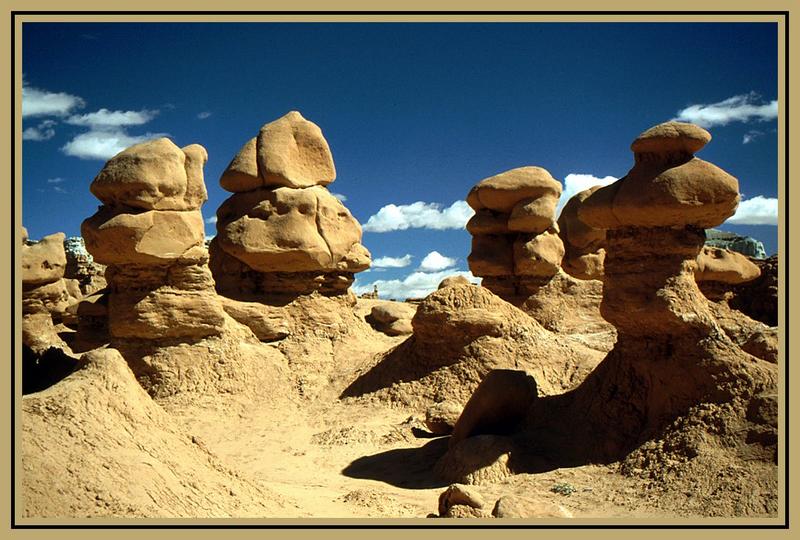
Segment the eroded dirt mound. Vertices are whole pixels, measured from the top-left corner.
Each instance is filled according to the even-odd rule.
[[[486,374],[492,369],[505,368],[525,370],[534,376],[542,394],[549,395],[562,392],[578,384],[599,361],[602,354],[578,343],[548,332],[529,316],[484,288],[471,285],[456,285],[436,290],[420,304],[412,321],[414,335],[388,352],[377,356],[374,364],[345,390],[342,397],[352,397],[370,394],[379,399],[422,408],[433,403],[448,400],[464,403]]]
[[[197,517],[256,516],[280,512],[285,503],[277,496],[236,475],[207,450],[199,439],[184,431],[141,388],[117,350],[103,349],[82,356],[85,366],[49,389],[22,397],[22,409],[25,420],[22,424],[20,441],[23,466],[21,477],[22,515],[26,517],[81,517],[85,516],[156,517]]]

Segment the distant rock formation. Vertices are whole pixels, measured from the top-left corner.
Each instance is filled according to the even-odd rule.
[[[453,431],[466,438],[454,444],[436,467],[450,481],[475,482],[487,473],[494,477],[504,472],[530,472],[589,463],[606,463],[624,459],[638,466],[660,471],[669,463],[685,463],[690,459],[706,459],[705,453],[736,455],[744,445],[752,458],[773,465],[777,427],[773,414],[750,414],[777,392],[778,373],[775,364],[753,357],[733,342],[719,326],[710,302],[700,292],[695,278],[706,229],[718,225],[735,212],[739,199],[737,180],[714,165],[693,157],[710,139],[710,134],[698,126],[670,121],[645,131],[632,144],[636,164],[624,178],[589,195],[578,211],[579,218],[593,228],[607,230],[602,313],[618,329],[618,340],[612,351],[578,387],[565,394],[514,404],[514,411],[525,411],[525,417],[510,433],[506,422],[491,419],[497,415],[494,405],[507,391],[508,383],[481,385],[481,397],[464,418],[464,422],[481,426],[477,433],[456,424]],[[746,473],[732,481],[741,490],[751,482],[766,481]]]
[[[23,228],[22,233],[21,260],[22,286],[22,343],[38,355],[52,346],[69,350],[65,342],[60,338],[54,325],[54,316],[58,323],[61,315],[75,299],[69,294],[67,282],[63,279],[66,265],[66,258],[63,246],[65,234],[58,233],[46,236],[38,242],[29,242],[27,230]]]
[[[224,311],[214,291],[214,283],[207,266],[208,254],[204,247],[204,225],[200,207],[207,197],[202,173],[208,155],[202,146],[194,144],[181,149],[168,139],[161,138],[132,146],[110,159],[91,184],[90,189],[103,203],[98,212],[83,222],[81,229],[88,250],[97,262],[108,266],[106,274],[110,294],[108,309],[109,332],[113,339],[157,340],[178,338],[196,339],[219,334],[223,325]]]
[[[76,237],[69,237],[64,240],[64,247],[67,261],[65,272],[65,278],[77,280],[80,286],[81,292],[85,295],[89,295],[107,286],[104,275],[107,268],[103,265],[95,263],[90,253],[86,250],[84,241],[82,237],[78,236]]]
[[[336,175],[331,153],[319,127],[303,118],[298,112],[292,111],[283,117],[262,127],[258,135],[245,144],[223,173],[220,183],[223,188],[234,193],[217,211],[217,236],[210,242],[211,267],[219,293],[236,299],[265,302],[290,300],[294,297],[316,291],[329,296],[347,294],[355,273],[368,269],[371,255],[360,242],[362,233],[360,225],[345,207],[324,186],[332,182]]]
[[[752,237],[739,235],[734,233],[717,229],[706,229],[706,245],[731,250],[756,259],[766,259],[767,257],[764,246],[762,242]]]

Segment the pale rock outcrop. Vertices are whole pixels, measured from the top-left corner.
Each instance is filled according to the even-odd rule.
[[[371,255],[360,242],[362,233],[360,225],[341,202],[324,187],[335,179],[335,170],[330,150],[318,126],[304,119],[298,112],[292,111],[283,117],[262,127],[257,137],[248,141],[234,158],[219,180],[223,188],[234,193],[217,211],[217,235],[210,244],[211,266],[220,293],[236,299],[262,302],[279,301],[316,291],[326,295],[344,295],[353,281],[354,273],[368,269]]]

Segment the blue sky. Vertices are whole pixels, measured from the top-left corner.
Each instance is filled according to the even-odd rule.
[[[462,226],[469,214],[463,202],[469,189],[483,178],[523,165],[541,165],[572,191],[591,185],[595,178],[610,180],[624,176],[634,161],[628,145],[644,128],[674,118],[701,123],[714,138],[698,155],[738,177],[744,201],[735,219],[720,228],[754,236],[763,241],[769,254],[777,252],[777,27],[772,23],[682,24],[645,23],[355,24],[229,24],[25,23],[23,27],[23,222],[33,239],[57,231],[78,235],[81,221],[94,213],[99,203],[87,189],[106,159],[125,146],[164,133],[180,146],[201,143],[210,153],[205,175],[210,197],[202,212],[209,219],[228,196],[217,181],[235,152],[264,124],[296,109],[321,127],[332,149],[338,178],[330,187],[365,227],[364,242],[378,264],[357,279],[362,288],[377,280],[383,293],[411,297],[436,285],[440,276],[466,270],[471,238]],[[207,223],[207,235],[215,234],[214,223]]]

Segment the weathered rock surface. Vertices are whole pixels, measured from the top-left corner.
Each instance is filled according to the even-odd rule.
[[[388,335],[392,336],[412,334],[413,330],[411,323],[412,318],[416,312],[416,307],[410,304],[393,302],[384,302],[373,307],[370,314],[371,322],[375,328]]]
[[[463,405],[450,401],[445,401],[436,403],[428,408],[425,413],[425,425],[430,432],[437,435],[445,435],[451,433],[463,409]]]
[[[201,145],[191,145],[182,149],[166,138],[159,138],[134,145],[121,152],[109,160],[90,186],[90,191],[108,207],[130,207],[148,210],[190,210],[197,209],[208,199],[201,169],[207,161],[207,153]]]
[[[362,228],[343,204],[323,187],[334,180],[335,172],[331,152],[318,126],[306,120],[295,110],[283,117],[262,127],[257,137],[248,141],[234,158],[220,179],[221,187],[235,193],[217,210],[217,234],[209,247],[212,269],[219,293],[239,300],[284,303],[297,296],[317,292],[327,295],[345,295],[357,272],[365,270],[370,266],[370,253],[361,243]]]
[[[587,198],[600,188],[600,186],[594,186],[575,195],[566,203],[558,219],[559,233],[564,244],[565,252],[561,265],[565,272],[578,279],[595,279],[602,280],[605,251],[604,247],[606,234],[605,230],[591,227],[582,221],[578,215],[579,208]]]
[[[670,474],[694,474],[694,463],[720,461],[739,463],[741,470],[775,471],[776,439],[771,434],[778,428],[773,415],[751,414],[757,397],[777,392],[778,373],[775,364],[755,358],[741,349],[721,326],[717,303],[709,302],[699,289],[694,277],[705,238],[704,228],[716,226],[734,213],[739,197],[735,179],[712,165],[698,160],[690,154],[708,140],[702,129],[667,125],[645,132],[634,145],[636,164],[626,177],[591,194],[578,209],[578,218],[594,228],[607,229],[602,308],[603,317],[615,326],[619,336],[614,348],[577,388],[559,395],[539,396],[530,402],[524,418],[511,433],[471,436],[455,443],[436,465],[442,478],[472,483],[512,472],[532,472],[591,463],[609,463],[622,459],[648,471],[657,483]],[[775,482],[745,472],[728,480],[716,476],[707,489],[749,491],[751,482],[758,487],[763,507],[772,507],[775,491],[767,488]],[[522,399],[514,401],[516,412],[525,406]],[[541,388],[540,377],[528,370]],[[469,403],[461,418],[468,418]]]
[[[35,286],[55,282],[64,276],[66,264],[66,257],[63,246],[65,236],[62,232],[43,237],[39,242],[29,245],[23,244],[21,251],[21,263],[22,281],[24,286]]]

